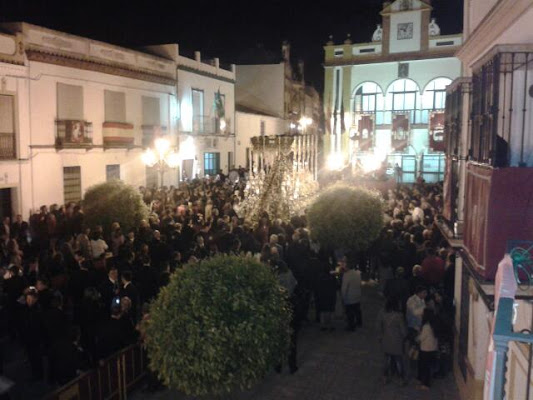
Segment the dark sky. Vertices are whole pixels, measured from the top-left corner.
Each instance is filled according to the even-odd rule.
[[[279,52],[282,40],[289,40],[291,44],[291,54],[294,59],[303,58],[306,64],[306,79],[321,90],[323,77],[323,46],[328,39],[328,35],[333,34],[335,43],[342,42],[350,32],[353,42],[369,42],[377,23],[381,23],[381,0],[326,1],[322,0],[294,1],[267,0],[258,2],[250,1],[158,0],[146,1],[135,1],[110,0],[106,2],[86,0],[37,0],[33,1],[13,0],[0,0],[0,21],[24,21],[83,36],[128,47],[149,44],[178,42],[183,52],[190,56],[194,50],[200,50],[207,57],[219,57],[223,65],[238,62],[242,54],[259,45],[270,51]],[[462,0],[433,0],[434,13],[443,35],[462,31]]]

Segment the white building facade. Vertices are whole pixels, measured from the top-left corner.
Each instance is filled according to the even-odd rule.
[[[331,40],[326,46],[324,108],[326,123],[325,155],[333,160],[343,159],[344,164],[361,165],[366,172],[378,169],[385,160],[392,166],[397,163],[402,167],[404,182],[412,182],[421,174],[426,181],[441,181],[444,175],[444,111],[447,85],[460,75],[460,61],[453,55],[462,43],[462,34],[442,36],[435,20],[430,18],[432,9],[430,1],[408,0],[398,0],[394,2],[385,2],[381,13],[383,20],[374,33],[371,42],[352,44],[350,37],[343,44],[337,45]]]
[[[228,168],[234,161],[234,70],[224,70],[218,66],[218,61],[207,64],[180,56],[177,45],[152,46],[140,52],[24,23],[3,24],[4,31],[10,33],[0,35],[0,111],[1,121],[0,133],[0,214],[7,216],[22,214],[26,219],[30,212],[44,205],[79,202],[88,187],[107,180],[120,179],[133,186],[176,185],[182,179]],[[157,137],[167,138],[180,157],[180,168],[166,168],[161,176],[156,167],[146,167],[142,160],[143,149],[152,148]],[[214,120],[214,93],[221,93],[224,114]],[[194,92],[201,94],[202,100],[194,102]]]

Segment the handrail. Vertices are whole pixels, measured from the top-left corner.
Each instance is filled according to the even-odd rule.
[[[145,362],[145,355],[144,350],[140,344],[136,343],[122,349],[100,362],[98,366],[90,370],[83,373],[45,397],[45,400],[78,399],[102,400],[111,398],[126,399],[128,390],[143,378],[147,371],[147,362]],[[138,352],[139,361],[139,365],[136,365],[136,352]]]

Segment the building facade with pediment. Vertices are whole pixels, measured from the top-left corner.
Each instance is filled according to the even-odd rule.
[[[444,125],[445,89],[461,72],[460,61],[453,55],[462,44],[462,34],[442,35],[436,20],[431,17],[431,1],[411,0],[398,0],[394,2],[385,2],[381,11],[382,23],[377,26],[370,42],[353,43],[350,37],[338,44],[331,39],[325,46],[325,71],[324,108],[326,127],[324,155],[338,167],[343,167],[337,161],[342,159],[345,167],[350,163],[354,169],[361,167],[367,172],[380,168],[385,160],[391,167],[397,164],[403,168],[403,182],[413,182],[420,175],[427,181],[441,181],[444,175],[444,153],[445,148]]]
[[[30,212],[44,205],[79,202],[88,187],[107,180],[119,179],[135,186],[151,186],[159,184],[157,169],[144,166],[141,156],[145,148],[153,147],[155,138],[166,137],[179,152],[179,168],[169,169],[164,173],[162,185],[176,185],[180,180],[228,169],[232,163],[235,145],[234,134],[234,95],[235,67],[221,67],[218,59],[203,61],[198,51],[193,59],[180,55],[178,45],[163,45],[134,50],[25,23],[5,23],[1,25],[0,48],[0,216],[13,216],[20,213],[26,218]],[[222,99],[215,108],[215,97]]]

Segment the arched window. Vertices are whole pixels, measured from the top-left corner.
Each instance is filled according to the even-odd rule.
[[[451,80],[447,78],[438,78],[433,80],[427,85],[423,95],[422,104],[423,109],[430,110],[442,110],[445,108],[446,88],[451,82]]]
[[[376,83],[372,82],[364,82],[355,90],[354,107],[353,111],[356,113],[374,113],[383,109],[382,90]]]
[[[390,85],[387,95],[387,109],[393,111],[414,111],[417,106],[417,101],[419,93],[418,85],[414,81],[407,79],[399,79]]]

